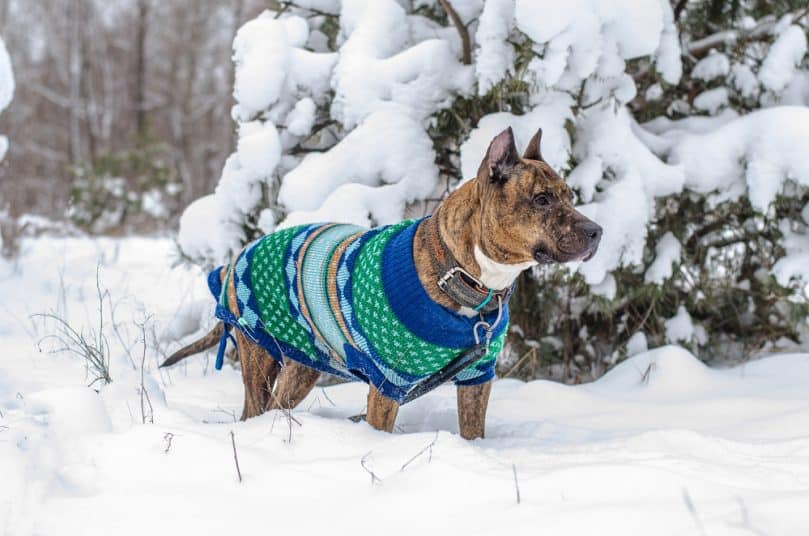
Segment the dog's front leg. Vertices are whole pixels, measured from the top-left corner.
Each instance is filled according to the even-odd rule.
[[[466,386],[458,386],[457,391],[457,397],[458,415],[460,431],[461,436],[466,439],[484,438],[485,423],[485,419],[492,382],[489,381],[480,385]]]
[[[380,394],[374,386],[369,385],[369,391],[367,403],[367,412],[366,419],[369,424],[378,430],[392,432],[400,404],[395,401]]]

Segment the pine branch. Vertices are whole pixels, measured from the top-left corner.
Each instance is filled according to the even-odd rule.
[[[687,44],[684,48],[688,55],[698,58],[704,57],[712,48],[716,48],[734,45],[741,42],[764,41],[771,39],[773,37],[772,32],[778,21],[773,17],[765,17],[754,27],[748,30],[738,30],[734,29],[721,31],[710,35]],[[796,24],[809,14],[809,8],[793,12],[792,24]]]
[[[448,0],[438,0],[440,4],[456,28],[460,36],[462,44],[462,63],[465,65],[471,65],[471,44],[468,30],[461,19]]]

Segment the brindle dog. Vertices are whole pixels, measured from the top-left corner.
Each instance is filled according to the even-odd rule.
[[[596,252],[602,231],[599,226],[574,209],[570,188],[542,158],[540,150],[541,129],[531,140],[524,154],[520,158],[515,145],[512,130],[508,128],[493,139],[475,177],[450,194],[440,205],[438,227],[440,235],[460,266],[490,288],[501,289],[510,286],[522,271],[534,265],[590,259]],[[245,388],[243,420],[273,409],[291,409],[301,402],[314,386],[320,372],[290,360],[285,360],[284,367],[268,356],[265,350],[234,329]],[[462,437],[469,439],[483,437],[491,382],[473,386],[459,386],[457,390],[458,418]],[[416,232],[413,252],[418,276],[430,298],[443,306],[471,316],[474,312],[457,304],[440,289],[437,282],[441,276],[432,261],[426,226],[422,223]],[[398,403],[381,395],[371,384],[367,401],[367,422],[378,430],[392,431],[398,410]],[[202,339],[175,353],[167,362],[175,363],[180,359],[214,345],[223,331],[220,325]],[[234,284],[232,279],[227,289],[229,309],[238,316]]]

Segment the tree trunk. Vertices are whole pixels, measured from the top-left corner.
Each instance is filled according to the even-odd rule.
[[[136,61],[135,102],[136,128],[136,143],[141,146],[147,133],[145,93],[146,73],[146,35],[147,31],[149,7],[148,0],[138,0],[138,11],[136,27],[136,49],[135,47]]]

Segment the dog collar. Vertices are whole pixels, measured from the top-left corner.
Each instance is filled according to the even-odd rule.
[[[438,213],[439,208],[425,221],[425,227],[427,242],[432,253],[430,257],[436,272],[440,275],[437,281],[437,285],[448,297],[462,306],[484,314],[492,312],[498,309],[498,302],[506,303],[513,287],[497,290],[486,287],[480,280],[461,267],[447,246],[440,234]]]

